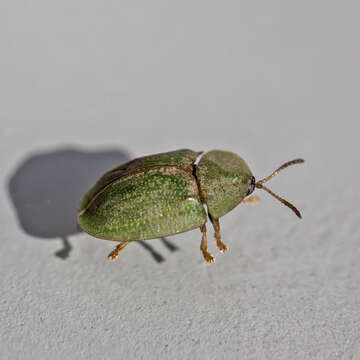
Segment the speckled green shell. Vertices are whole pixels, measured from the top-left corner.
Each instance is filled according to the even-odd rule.
[[[201,201],[196,180],[192,173],[195,160],[200,153],[184,149],[176,151],[148,156],[136,159],[111,170],[104,175],[82,198],[79,205],[78,221],[83,230],[96,237],[104,239],[119,241],[129,241],[156,238],[191,230],[205,224],[207,218],[205,210]]]
[[[248,192],[253,176],[245,161],[241,157],[234,153],[220,150],[213,150],[202,156],[196,169],[196,174],[200,187],[202,199],[207,205],[208,211],[213,218],[218,218],[224,215],[230,211],[242,201]]]

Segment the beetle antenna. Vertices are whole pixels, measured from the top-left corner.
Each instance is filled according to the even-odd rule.
[[[270,189],[263,185],[257,183],[255,188],[259,188],[263,189],[273,196],[285,205],[289,207],[290,209],[294,211],[296,215],[300,218],[302,218],[301,214],[297,208],[293,205],[287,201],[271,191]]]
[[[304,163],[305,160],[300,158],[298,159],[292,160],[285,163],[278,168],[265,178],[258,181],[257,184],[262,184],[268,181],[269,180],[279,172],[289,166],[301,163]]]
[[[302,218],[301,214],[297,208],[293,205],[287,201],[271,191],[270,189],[263,185],[263,183],[267,182],[269,180],[279,172],[289,166],[296,164],[302,163],[305,161],[302,159],[296,159],[285,163],[278,168],[265,178],[258,181],[255,185],[256,188],[264,189],[266,191],[286,206],[290,208],[299,218]]]

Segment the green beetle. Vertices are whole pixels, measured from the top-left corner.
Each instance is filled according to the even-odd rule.
[[[215,260],[207,250],[206,223],[208,216],[214,228],[216,243],[220,251],[224,252],[228,248],[221,240],[219,218],[227,213],[240,203],[257,201],[258,197],[250,196],[255,187],[264,189],[294,211],[300,219],[300,212],[291,204],[274,193],[263,185],[278,172],[290,165],[304,162],[303,159],[292,160],[284,164],[267,177],[257,182],[244,160],[239,156],[229,151],[215,150],[208,152],[202,156],[199,162],[195,164],[197,157],[203,153],[185,149],[141,157],[121,165],[104,174],[94,186],[90,188],[80,201],[78,212],[78,222],[81,228],[92,236],[103,239],[117,241],[121,243],[107,256],[111,259],[116,259],[119,253],[129,242],[164,237],[198,228],[202,231],[201,250],[205,259],[209,263]]]

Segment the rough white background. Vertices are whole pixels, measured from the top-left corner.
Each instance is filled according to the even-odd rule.
[[[359,153],[360,78],[359,5],[357,1],[79,1],[4,1],[0,4],[0,182],[0,358],[5,359],[360,359],[360,268]],[[223,238],[231,251],[220,255],[211,240],[209,249],[216,257],[215,264],[205,265],[199,250],[200,230],[168,238],[168,243],[158,240],[128,246],[114,263],[105,258],[115,243],[95,239],[76,229],[75,210],[80,195],[107,169],[136,156],[186,147],[200,151],[218,148],[234,151],[244,157],[257,178],[263,177],[284,161],[304,156],[306,164],[288,169],[270,182],[268,186],[296,205],[303,213],[303,221],[263,191],[256,191],[262,202],[256,206],[241,205],[221,220]]]

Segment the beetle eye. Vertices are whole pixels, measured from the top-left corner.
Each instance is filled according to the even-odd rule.
[[[246,195],[247,196],[248,196],[254,191],[255,187],[255,178],[253,175],[249,189]]]

